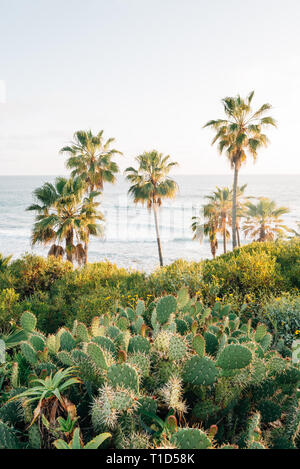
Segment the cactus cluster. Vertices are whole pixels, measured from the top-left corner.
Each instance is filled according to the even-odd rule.
[[[221,307],[219,303],[212,309],[207,309],[196,299],[191,299],[184,288],[176,298],[172,296],[162,297],[148,307],[140,300],[135,310],[118,307],[114,313],[94,318],[90,326],[75,321],[72,328],[62,328],[55,334],[46,336],[36,329],[36,317],[27,311],[21,318],[21,325],[28,339],[21,342],[11,370],[10,385],[14,394],[28,386],[34,378],[43,379],[63,368],[75,366],[77,375],[82,383],[81,395],[77,389],[71,388],[72,402],[76,403],[79,416],[90,419],[94,434],[107,431],[113,436],[109,443],[118,448],[160,448],[199,449],[213,448],[232,449],[239,448],[260,449],[284,446],[299,448],[300,419],[299,414],[299,393],[300,371],[289,359],[281,357],[277,351],[272,349],[272,337],[264,324],[258,324],[255,329],[250,322],[241,325],[239,317],[232,313],[229,306]],[[27,421],[34,409],[33,405],[23,406],[17,401],[5,403],[0,410],[0,448],[19,445],[14,426]],[[43,446],[37,426],[32,426],[28,433],[28,447],[39,447]],[[19,423],[13,419],[19,414]],[[271,426],[277,420],[280,424]]]

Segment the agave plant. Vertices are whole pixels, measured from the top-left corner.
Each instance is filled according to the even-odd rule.
[[[11,400],[21,399],[25,399],[24,405],[38,402],[37,406],[34,411],[33,419],[31,425],[42,413],[46,418],[50,416],[50,424],[55,422],[57,414],[60,410],[71,415],[76,415],[76,407],[61,393],[67,390],[71,385],[82,383],[79,378],[74,376],[74,373],[77,367],[70,367],[65,369],[61,369],[53,375],[51,374],[43,379],[36,379],[32,380],[32,386],[25,391],[13,397]]]
[[[76,428],[74,432],[73,438],[71,442],[69,443],[68,443],[61,439],[56,440],[54,443],[55,448],[60,450],[79,449],[90,449],[88,450],[94,449],[98,449],[101,444],[106,440],[111,437],[111,433],[104,433],[100,434],[93,439],[85,445],[83,443],[80,437],[80,433],[79,428]]]
[[[6,351],[7,351],[16,347],[23,341],[27,339],[27,335],[25,331],[21,329],[14,329],[16,330],[11,330],[7,332],[3,333],[0,332],[0,340],[4,341]]]

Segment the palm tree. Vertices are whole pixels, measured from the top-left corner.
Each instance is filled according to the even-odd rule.
[[[211,205],[211,211],[215,213],[218,220],[218,230],[222,234],[223,240],[223,249],[225,254],[227,251],[227,241],[230,237],[230,233],[227,229],[228,224],[230,220],[230,210],[232,203],[232,191],[228,187],[222,188],[217,187],[217,191],[214,191],[212,195],[206,196],[207,199],[210,200],[210,204],[206,206],[205,210],[209,213],[210,209],[209,205]]]
[[[202,244],[204,236],[209,237],[212,256],[215,260],[216,256],[218,247],[218,240],[217,236],[219,229],[219,220],[217,215],[212,213],[208,214],[203,206],[203,216],[208,219],[203,224],[200,217],[192,217],[192,229],[194,233],[193,240],[199,240]]]
[[[123,155],[119,150],[109,148],[116,139],[110,138],[105,141],[103,137],[103,129],[94,136],[91,131],[83,131],[81,130],[74,133],[74,141],[68,146],[61,148],[60,153],[69,155],[69,157],[66,164],[67,168],[72,170],[72,177],[80,176],[85,181],[90,192],[97,190],[102,192],[105,181],[106,182],[114,183],[116,179],[116,175],[119,171],[118,165],[111,158],[118,154]]]
[[[203,224],[200,217],[193,217],[192,229],[194,233],[194,238],[202,242],[204,236],[208,236],[210,240],[211,251],[214,259],[216,256],[218,245],[218,233],[222,234],[224,254],[227,252],[227,240],[231,237],[227,227],[230,220],[231,197],[232,191],[228,188],[217,188],[217,189],[210,195],[206,196],[209,202],[202,207],[202,213],[204,218],[204,222]]]
[[[239,95],[235,97],[226,97],[222,101],[227,119],[210,120],[204,127],[212,127],[216,132],[212,144],[218,143],[219,150],[221,155],[225,149],[234,173],[232,204],[232,236],[233,248],[237,248],[237,233],[236,229],[237,207],[237,198],[238,176],[242,164],[246,162],[248,154],[256,161],[258,149],[263,146],[267,146],[268,142],[267,136],[263,132],[264,128],[271,125],[277,126],[273,118],[264,114],[271,109],[271,104],[263,104],[257,111],[253,112],[251,106],[254,93],[253,91],[246,99],[242,99]]]
[[[294,235],[294,237],[299,238],[300,236],[300,222],[297,222],[297,230],[291,230],[291,231]]]
[[[254,198],[250,196],[245,196],[244,193],[247,187],[247,183],[242,186],[237,187],[237,208],[236,227],[237,241],[238,247],[241,247],[240,235],[241,223],[241,219],[246,217],[247,211],[246,202]]]
[[[55,184],[47,183],[33,192],[37,202],[26,209],[37,212],[32,234],[32,244],[42,243],[43,245],[52,244],[48,255],[61,256],[66,253],[67,260],[73,263],[74,258],[80,264],[87,261],[87,253],[79,241],[84,241],[88,246],[88,239],[90,234],[100,234],[101,228],[97,225],[96,220],[103,220],[103,215],[97,211],[98,204],[93,200],[99,193],[97,192],[91,193],[87,203],[87,199],[82,200],[83,194],[85,190],[85,186],[80,176],[70,180],[60,177],[55,179]],[[54,242],[58,240],[60,244],[61,242],[65,241],[65,248]],[[78,243],[75,246],[75,237]]]
[[[0,272],[4,272],[7,268],[12,257],[11,255],[6,257],[4,257],[0,252]]]
[[[259,242],[271,241],[275,239],[275,237],[280,237],[284,236],[286,231],[290,232],[291,231],[287,226],[283,224],[282,215],[289,213],[289,209],[285,207],[277,207],[275,202],[267,198],[261,197],[258,203],[254,204],[249,202],[246,205],[248,210],[247,214],[247,218],[244,224],[243,229],[246,236],[249,235],[254,238]]]
[[[97,209],[100,205],[100,203],[95,201],[95,197],[97,197],[100,193],[95,191],[90,193],[83,200],[81,209],[80,213],[81,215],[80,238],[84,243],[84,263],[87,264],[88,260],[88,251],[90,236],[103,236],[104,232],[103,226],[96,222],[105,220],[104,215]],[[81,256],[79,256],[78,260],[79,264]]]
[[[125,174],[128,181],[132,184],[128,192],[133,198],[135,203],[146,203],[149,210],[153,209],[157,239],[159,258],[161,267],[163,265],[163,260],[158,219],[158,210],[162,203],[163,199],[170,199],[175,197],[178,190],[178,186],[176,182],[167,176],[169,173],[177,164],[176,162],[170,162],[170,156],[164,156],[155,150],[143,153],[135,158],[138,165],[137,169],[130,167],[125,170]]]

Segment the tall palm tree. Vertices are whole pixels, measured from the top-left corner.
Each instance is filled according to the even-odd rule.
[[[103,137],[103,129],[94,136],[91,130],[87,131],[80,130],[74,133],[74,141],[68,146],[63,147],[59,152],[69,156],[66,164],[67,168],[72,170],[72,177],[80,176],[86,182],[88,190],[91,192],[95,190],[102,191],[105,182],[114,183],[116,179],[116,175],[119,171],[118,165],[111,159],[117,154],[122,155],[120,151],[109,148],[116,139],[110,138],[105,141]]]
[[[248,154],[256,161],[258,149],[263,146],[267,146],[268,142],[267,136],[263,133],[263,129],[271,125],[276,126],[275,119],[264,114],[272,108],[270,104],[263,104],[257,111],[253,112],[251,106],[254,94],[252,91],[246,99],[242,99],[239,95],[235,97],[227,97],[222,100],[226,117],[225,119],[211,120],[203,127],[212,127],[216,132],[212,144],[218,143],[219,150],[221,154],[225,151],[229,160],[234,173],[232,204],[232,236],[233,248],[237,248],[237,233],[236,229],[237,207],[237,198],[238,176],[242,164],[246,162]]]
[[[287,226],[283,224],[282,215],[289,213],[290,210],[286,207],[277,207],[275,202],[267,198],[261,197],[258,203],[254,204],[249,202],[246,205],[248,210],[247,214],[247,218],[244,224],[243,229],[246,236],[249,235],[254,239],[255,237],[258,242],[272,241],[277,237],[283,237],[286,232],[292,232]]]
[[[80,264],[87,261],[87,253],[80,242],[83,241],[88,244],[88,236],[91,234],[97,234],[101,231],[95,220],[103,220],[103,215],[97,211],[97,204],[93,199],[100,193],[96,192],[90,195],[88,205],[85,199],[82,201],[83,194],[85,190],[85,185],[80,177],[69,179],[60,177],[55,179],[55,184],[47,183],[34,191],[34,196],[37,202],[26,209],[37,213],[32,233],[32,245],[39,243],[45,245],[52,244],[48,255],[62,256],[66,254],[67,260],[73,263],[74,258]],[[65,241],[65,249],[59,244],[55,244],[56,241],[61,242]],[[93,209],[91,208],[94,203]]]
[[[132,184],[128,192],[133,198],[135,203],[146,203],[149,210],[153,209],[155,224],[160,265],[163,266],[163,260],[161,243],[159,230],[158,215],[158,211],[164,199],[170,199],[175,197],[179,188],[175,181],[168,177],[169,172],[178,164],[175,162],[170,162],[170,156],[165,156],[155,150],[143,153],[135,158],[138,165],[137,169],[130,167],[125,170],[125,174],[128,181]]]

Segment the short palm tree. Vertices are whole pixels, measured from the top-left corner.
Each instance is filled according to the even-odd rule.
[[[225,150],[231,166],[234,170],[234,176],[232,200],[232,236],[233,248],[237,248],[237,233],[236,229],[237,209],[237,198],[238,176],[242,164],[246,162],[248,155],[251,155],[255,161],[257,157],[257,153],[260,147],[267,146],[268,142],[267,136],[263,132],[264,128],[271,125],[277,126],[273,118],[264,114],[271,109],[271,104],[263,104],[257,111],[253,112],[251,106],[254,93],[253,91],[246,99],[242,99],[239,95],[235,97],[228,97],[222,100],[226,117],[225,119],[211,120],[203,127],[212,127],[216,132],[212,144],[217,142],[221,155]]]
[[[293,233],[296,238],[299,238],[300,236],[300,222],[297,222],[297,230],[292,230]]]
[[[68,146],[63,147],[60,151],[60,153],[68,155],[67,168],[72,170],[72,177],[80,176],[85,182],[90,192],[97,190],[102,192],[103,188],[105,182],[114,183],[116,179],[116,175],[119,171],[118,165],[111,159],[117,154],[122,155],[120,151],[109,148],[115,140],[111,138],[105,141],[103,137],[103,129],[95,135],[90,131],[83,131],[81,130],[74,133],[74,141]]]
[[[88,252],[90,236],[95,236],[102,237],[104,233],[103,225],[98,224],[99,221],[103,222],[105,220],[104,215],[97,209],[101,204],[94,199],[99,195],[99,192],[93,191],[86,196],[83,200],[80,213],[81,217],[81,221],[79,233],[80,234],[80,238],[84,243],[84,263],[87,264],[88,260]],[[77,260],[79,264],[81,259],[80,257]]]
[[[285,207],[277,207],[275,202],[267,198],[261,197],[258,203],[254,204],[249,202],[246,204],[247,208],[247,217],[243,227],[246,236],[249,236],[259,242],[271,241],[278,237],[283,237],[286,233],[291,231],[287,226],[283,224],[282,215],[289,213],[289,209]]]
[[[177,183],[167,176],[170,172],[178,163],[170,161],[170,156],[164,156],[155,150],[143,153],[135,158],[138,165],[137,169],[130,167],[125,170],[125,174],[127,179],[131,184],[130,188],[128,192],[132,196],[135,203],[147,204],[149,210],[153,209],[157,239],[160,264],[163,267],[163,260],[161,243],[159,230],[158,215],[158,211],[164,199],[171,199],[176,196],[178,189]]]
[[[230,234],[227,228],[231,218],[232,195],[232,191],[228,187],[222,188],[218,188],[213,193],[213,194],[206,197],[210,202],[205,206],[204,213],[215,213],[218,220],[218,230],[221,234],[223,239],[223,249],[225,254],[227,251],[227,241],[230,237]]]
[[[244,185],[237,188],[237,208],[236,225],[237,243],[238,247],[241,247],[240,231],[241,229],[241,220],[246,217],[247,211],[246,202],[254,198],[250,196],[245,196],[245,191],[247,187],[247,184]]]
[[[6,257],[4,257],[0,252],[0,272],[4,272],[7,268],[12,257],[11,255]]]
[[[204,223],[200,217],[192,217],[192,230],[194,233],[194,238],[202,242],[204,237],[205,236],[209,237],[211,250],[214,259],[215,258],[218,250],[218,234],[222,234],[224,254],[227,252],[227,241],[230,236],[230,234],[227,228],[230,221],[231,211],[230,213],[231,205],[231,197],[232,191],[228,188],[217,188],[211,195],[206,196],[208,203],[202,206],[202,214],[204,219]]]
[[[103,220],[103,215],[97,209],[98,204],[93,200],[100,193],[96,192],[90,194],[88,199],[82,199],[85,189],[84,183],[80,177],[72,179],[67,179],[59,177],[55,180],[55,184],[46,183],[42,187],[35,190],[34,193],[37,202],[26,209],[37,212],[32,234],[32,245],[39,243],[45,245],[52,244],[48,255],[61,256],[66,253],[67,260],[73,263],[74,258],[80,264],[87,261],[87,253],[79,241],[84,241],[87,247],[90,234],[97,235],[101,233],[101,227],[95,222],[98,220]],[[61,242],[65,241],[65,248],[54,243],[58,240],[60,244]],[[77,238],[77,244],[74,243]]]
[[[193,217],[192,220],[193,221],[192,226],[192,230],[194,233],[193,239],[201,242],[202,244],[204,236],[209,237],[211,252],[215,260],[218,248],[218,240],[217,236],[219,231],[219,219],[217,215],[211,213],[208,217],[208,214],[203,209],[204,214],[206,213],[207,220],[203,223],[201,217]]]

